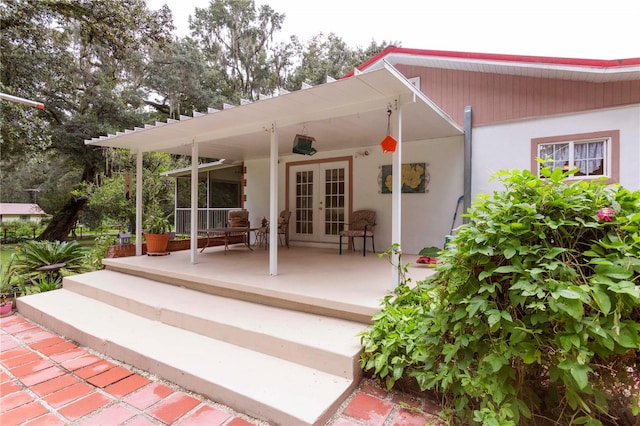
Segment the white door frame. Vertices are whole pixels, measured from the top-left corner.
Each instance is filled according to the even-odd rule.
[[[292,183],[291,179],[292,167],[318,165],[326,163],[347,162],[345,173],[347,187],[345,189],[346,194],[345,207],[345,222],[349,222],[351,213],[353,206],[353,156],[346,156],[342,157],[336,157],[321,159],[304,161],[290,162],[286,164],[285,183],[285,208],[290,210],[292,213],[292,218],[290,226],[295,226],[295,205],[291,205],[291,194],[290,192]]]

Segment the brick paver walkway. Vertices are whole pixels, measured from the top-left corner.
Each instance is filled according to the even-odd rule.
[[[186,425],[227,426],[263,425],[266,423],[245,416],[199,395],[191,393],[172,384],[81,347],[18,315],[0,318],[0,422],[1,426],[22,425],[129,425],[133,426],[154,425]],[[327,424],[333,426],[387,426],[442,425],[436,415],[438,408],[428,401],[386,391],[366,378]]]

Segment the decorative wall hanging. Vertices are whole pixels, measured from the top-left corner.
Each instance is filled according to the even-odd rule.
[[[391,153],[395,152],[397,145],[398,141],[391,135],[390,118],[392,111],[391,103],[387,108],[387,114],[388,118],[387,123],[387,135],[380,144],[382,149],[383,153]]]
[[[402,165],[402,193],[424,193],[428,192],[427,187],[430,181],[430,176],[427,170],[427,163],[409,163]],[[388,194],[392,193],[392,165],[382,165],[379,176],[380,192],[384,194]]]

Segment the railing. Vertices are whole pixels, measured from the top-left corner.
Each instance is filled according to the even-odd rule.
[[[198,229],[206,229],[223,227],[226,225],[229,211],[239,209],[237,208],[199,208],[197,213]],[[186,234],[190,233],[191,215],[191,208],[177,208],[175,218],[175,229],[177,234]]]

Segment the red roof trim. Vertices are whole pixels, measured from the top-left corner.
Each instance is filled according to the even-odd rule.
[[[369,59],[356,68],[361,71],[392,53],[396,53],[420,56],[427,56],[458,59],[511,62],[518,63],[559,65],[588,67],[599,68],[614,68],[640,65],[640,58],[634,58],[607,60],[565,58],[534,56],[481,53],[415,49],[405,48],[393,46],[389,46],[382,51]],[[344,78],[352,76],[354,72],[352,71],[341,77]]]

